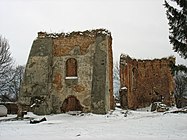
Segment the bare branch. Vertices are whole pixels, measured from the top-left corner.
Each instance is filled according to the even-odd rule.
[[[8,94],[8,91],[9,89],[7,85],[11,82],[11,79],[12,81],[10,73],[12,68],[13,60],[11,56],[11,54],[9,50],[10,48],[7,40],[1,36],[0,37],[0,92],[1,96],[3,94]]]

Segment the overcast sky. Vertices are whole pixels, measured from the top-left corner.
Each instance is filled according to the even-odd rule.
[[[172,51],[172,47],[169,43],[168,34],[168,20],[166,19],[165,10],[163,6],[164,0],[0,0],[0,34],[9,40],[9,42],[13,58],[15,59],[17,64],[26,64],[31,46],[33,41],[37,36],[37,32],[41,31],[54,32],[60,32],[83,31],[88,29],[105,28],[111,31],[113,39],[113,51],[114,61],[118,60],[121,53],[127,54],[134,58],[143,59],[149,59],[166,57],[174,54],[177,58],[177,63],[182,63],[187,64],[187,62],[181,59],[177,54]]]

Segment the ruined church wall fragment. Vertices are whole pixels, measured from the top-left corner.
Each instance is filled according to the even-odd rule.
[[[172,76],[170,65],[171,63],[175,63],[175,58],[171,57],[159,59],[149,60],[144,60],[130,59],[125,55],[121,55],[120,62],[120,69],[121,87],[125,86],[127,88],[128,108],[133,109],[135,109],[149,106],[152,102],[161,102],[169,106],[173,105],[174,101],[173,99],[174,85],[173,74]]]
[[[74,110],[80,110],[84,112],[91,112],[101,114],[105,114],[114,106],[113,95],[113,73],[112,68],[113,64],[112,57],[112,39],[111,34],[108,30],[101,29],[81,32],[74,32],[66,34],[65,33],[55,34],[51,34],[39,31],[37,39],[33,43],[28,60],[19,98],[19,102],[23,107],[27,107],[36,114],[44,114],[59,113]],[[34,102],[39,100],[42,100],[38,104]]]

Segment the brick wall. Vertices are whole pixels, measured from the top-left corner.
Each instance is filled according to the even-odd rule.
[[[127,87],[128,108],[134,109],[148,106],[153,102],[159,101],[164,103],[165,104],[170,106],[173,104],[174,100],[173,96],[174,86],[174,82],[173,77],[171,73],[170,65],[171,63],[175,63],[175,58],[172,57],[159,59],[149,60],[142,60],[132,59],[128,56],[124,55],[121,55],[120,60],[120,75],[121,87]]]

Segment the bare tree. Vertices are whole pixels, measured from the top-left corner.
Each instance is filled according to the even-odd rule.
[[[1,100],[8,101],[17,101],[19,92],[20,91],[20,87],[23,77],[25,67],[20,65],[15,68],[11,68],[7,73],[6,82],[4,85],[4,87],[1,93],[1,98],[4,98]]]
[[[114,94],[117,99],[119,96],[120,82],[120,72],[119,63],[120,62],[116,61],[113,68],[113,79],[114,93]]]
[[[178,73],[177,73],[175,77],[175,87],[176,85],[175,90],[175,96],[182,97],[184,96],[187,91],[187,74],[182,72]]]
[[[114,79],[119,80],[120,80],[120,72],[119,63],[120,62],[116,61],[113,68],[114,68],[113,72],[114,70]]]
[[[184,98],[187,94],[187,73],[180,71],[176,73],[175,76],[175,96],[176,106],[179,108],[183,107],[183,100]]]
[[[20,90],[20,86],[23,79],[24,69],[25,71],[25,66],[22,66],[20,65],[18,66],[14,69],[12,69],[10,75],[9,90],[10,95],[13,101],[17,101],[19,92]]]
[[[0,37],[0,94],[3,95],[8,94],[7,92],[8,90],[7,83],[9,83],[10,75],[9,76],[10,72],[11,68],[12,68],[13,60],[11,56],[11,54],[9,50],[10,48],[7,40],[1,36]]]

